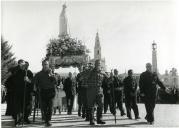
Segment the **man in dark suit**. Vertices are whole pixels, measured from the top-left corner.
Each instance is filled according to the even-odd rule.
[[[124,79],[123,84],[124,82],[124,86],[125,102],[127,114],[127,117],[130,119],[132,119],[131,112],[131,108],[133,109],[135,117],[135,119],[140,119],[139,114],[137,103],[137,84],[136,80],[133,76],[133,70],[128,70],[128,76]]]
[[[159,79],[157,75],[157,74],[152,72],[152,65],[149,63],[147,63],[146,66],[146,71],[141,74],[140,77],[139,85],[140,89],[140,95],[143,97],[146,110],[147,113],[145,118],[149,124],[153,124],[154,122],[154,110],[156,102],[157,96],[157,85],[159,85],[163,90],[168,91],[168,90]]]
[[[123,84],[118,75],[118,70],[116,69],[114,69],[113,84],[114,90],[115,106],[117,102],[117,107],[118,107],[121,113],[121,117],[122,116],[126,115],[124,111],[123,104]]]
[[[76,93],[76,81],[73,77],[72,79],[72,74],[73,73],[69,72],[69,75],[67,79],[66,78],[64,82],[64,86],[63,90],[64,90],[66,94],[67,106],[68,111],[67,114],[70,115],[72,114],[72,111],[74,100]]]

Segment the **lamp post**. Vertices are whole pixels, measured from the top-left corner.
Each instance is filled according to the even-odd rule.
[[[158,73],[157,66],[157,43],[156,45],[155,41],[153,41],[152,46],[152,71]]]
[[[157,49],[157,45],[154,40],[152,44],[152,49],[155,51]]]

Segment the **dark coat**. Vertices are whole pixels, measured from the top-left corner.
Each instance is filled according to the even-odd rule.
[[[129,76],[125,78],[123,82],[124,84],[124,91],[125,97],[132,97],[136,96],[137,92],[137,83],[135,78],[133,77],[129,77]]]
[[[15,92],[23,93],[24,91],[25,85],[26,83],[26,89],[28,89],[28,93],[30,90],[30,93],[33,89],[33,88],[32,84],[24,81],[24,77],[26,76],[27,73],[27,76],[31,81],[33,79],[33,75],[31,71],[29,70],[28,69],[26,74],[26,71],[24,70],[19,69],[18,72],[17,70],[13,77],[14,88]]]
[[[14,75],[13,78],[14,94],[13,116],[14,116],[19,113],[22,112],[23,108],[24,97],[25,95],[25,100],[26,104],[30,102],[31,99],[30,92],[32,92],[33,88],[32,84],[24,81],[24,77],[27,75],[30,80],[31,78],[32,80],[33,76],[32,72],[28,70],[26,71],[21,69],[17,69],[17,70]],[[26,86],[26,91],[25,89]],[[24,92],[25,90],[25,94]]]
[[[113,81],[114,89],[115,91],[119,91],[119,92],[123,90],[123,86],[124,87],[122,82],[119,78],[118,76],[113,76]]]
[[[166,89],[165,88],[163,84],[159,79],[157,75],[151,72],[146,71],[144,72],[140,75],[139,85],[140,89],[140,93],[144,93],[146,98],[152,99],[156,99],[157,93],[157,85],[159,85],[162,89]]]
[[[102,84],[103,92],[104,96],[106,94],[110,94],[112,90],[112,84],[113,82],[111,77],[108,78],[106,77],[105,76]]]
[[[65,78],[64,84],[64,88],[63,89],[65,92],[67,97],[70,97],[75,95],[76,93],[76,83],[75,79],[72,78],[71,80],[69,77],[66,79]]]

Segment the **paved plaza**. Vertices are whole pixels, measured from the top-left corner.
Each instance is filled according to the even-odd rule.
[[[179,105],[165,104],[157,104],[155,110],[155,121],[154,125],[151,125],[147,124],[145,118],[144,120],[145,114],[145,109],[143,104],[139,104],[139,110],[141,119],[137,120],[133,119],[134,120],[129,120],[126,116],[122,117],[120,115],[119,109],[117,112],[117,123],[115,124],[114,120],[114,116],[113,116],[108,112],[109,113],[103,115],[103,118],[106,123],[105,125],[97,125],[92,127],[163,127],[179,127]],[[77,112],[73,112],[73,114],[71,115],[66,115],[66,112],[62,112],[62,113],[60,116],[57,111],[57,114],[52,116],[52,127],[90,127],[89,122],[83,121],[85,120],[80,117],[78,117]],[[5,112],[6,106],[7,105],[3,104],[1,106],[1,114],[2,128],[12,128],[14,123],[13,119],[9,116],[4,116]],[[36,121],[28,125],[25,124],[24,127],[30,128],[39,127],[41,128],[45,126],[41,120],[40,111],[37,117],[36,116]],[[32,116],[31,115],[30,120],[32,120]]]

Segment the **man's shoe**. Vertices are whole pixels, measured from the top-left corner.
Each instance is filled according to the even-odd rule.
[[[139,116],[134,118],[137,120],[138,119],[141,119]]]
[[[19,123],[21,122],[17,121],[17,120],[16,118],[14,123],[16,124],[14,124],[15,126],[16,127],[21,124]]]
[[[72,112],[68,112],[67,115],[72,115]]]
[[[29,119],[25,119],[24,122],[28,124],[30,124],[31,123]]]
[[[146,117],[145,115],[145,120],[149,121],[148,120],[147,115]]]
[[[79,111],[78,116],[81,116],[81,113]]]
[[[101,120],[97,121],[97,124],[105,124],[105,122]]]
[[[83,113],[82,116],[82,118],[85,118],[86,117]]]
[[[121,113],[121,116],[127,115],[125,113]]]
[[[94,121],[90,121],[90,125],[95,125]]]
[[[127,117],[130,119],[132,119],[132,117]]]
[[[85,121],[90,121],[89,118],[86,118]]]
[[[154,121],[149,122],[148,120],[148,124],[153,125],[154,123]]]
[[[52,125],[50,122],[46,122],[46,126],[48,127]]]

